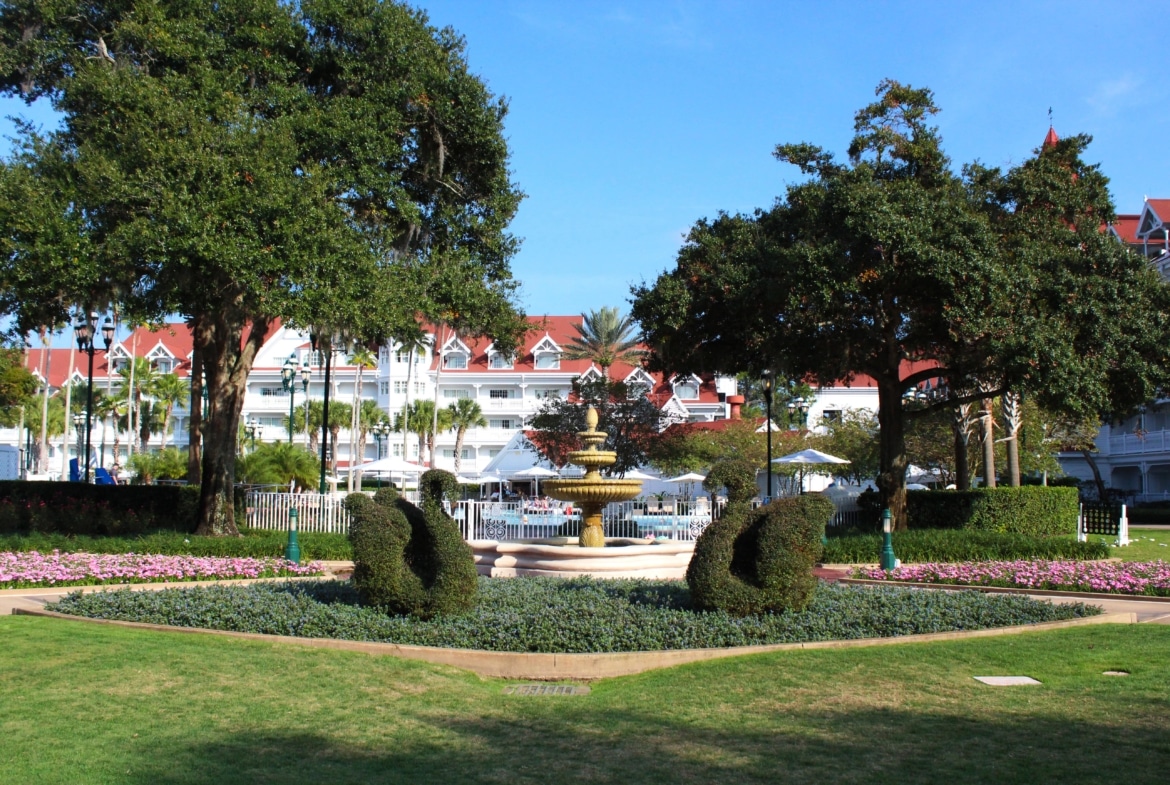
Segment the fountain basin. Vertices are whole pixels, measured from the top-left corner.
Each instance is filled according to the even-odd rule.
[[[576,544],[576,538],[549,538],[544,539],[507,542],[482,540],[470,541],[477,570],[480,575],[495,577],[531,576],[664,579],[683,579],[694,551],[694,541],[671,541],[649,544],[643,539],[606,538],[606,547],[582,547]]]
[[[600,479],[593,481],[588,477],[581,479],[548,479],[540,485],[546,493],[556,499],[581,503],[586,502],[607,503],[613,501],[623,501],[635,498],[641,493],[642,481],[633,479]]]

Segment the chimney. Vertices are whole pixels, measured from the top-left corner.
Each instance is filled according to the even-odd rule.
[[[742,395],[728,395],[726,400],[730,407],[730,412],[729,416],[731,420],[741,420],[741,408],[745,401],[745,397]]]

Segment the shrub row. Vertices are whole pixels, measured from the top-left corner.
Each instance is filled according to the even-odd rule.
[[[36,482],[4,481],[0,484],[0,534],[37,532],[95,536],[108,535],[130,536],[153,530],[167,530],[188,533],[194,531],[197,521],[199,488],[184,486],[105,486],[65,482]]]
[[[1075,534],[1078,515],[1078,494],[1075,489],[1064,487],[1025,486],[1000,488],[979,488],[963,491],[911,491],[907,493],[908,525],[911,529],[963,529],[1046,536]]]
[[[892,534],[894,553],[903,563],[984,561],[988,560],[1057,559],[1091,560],[1108,558],[1111,554],[1104,542],[1078,542],[1070,537],[1037,537],[1021,534],[959,530],[913,530]],[[882,534],[853,533],[827,539],[822,558],[823,563],[853,564],[877,562],[882,545]]]
[[[358,606],[353,586],[337,581],[240,587],[224,586],[152,592],[121,591],[67,596],[51,609],[81,616],[246,632],[517,652],[612,652],[717,647],[903,635],[1017,625],[1094,615],[1101,610],[1081,604],[1055,605],[1020,596],[823,585],[806,611],[735,618],[723,612],[700,613],[689,610],[689,594],[683,582],[612,581],[529,578],[498,580],[480,578],[478,603],[471,611],[424,621],[408,616],[388,616],[382,610]]]
[[[212,557],[282,557],[287,543],[287,533],[278,531],[244,530],[244,537],[205,537],[173,532],[157,532],[131,537],[95,537],[37,533],[0,535],[0,551],[49,553],[56,550],[66,553],[122,554],[126,553]],[[352,560],[352,549],[346,536],[341,534],[300,533],[299,540],[303,560]]]

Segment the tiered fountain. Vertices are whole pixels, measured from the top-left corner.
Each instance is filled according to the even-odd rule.
[[[598,449],[608,436],[604,433],[596,430],[600,417],[591,405],[586,412],[586,430],[577,434],[587,449],[571,452],[568,457],[570,463],[585,468],[586,472],[583,478],[547,480],[543,486],[546,493],[555,499],[573,502],[580,506],[582,523],[578,543],[582,547],[606,547],[602,521],[602,511],[608,503],[633,499],[641,492],[642,480],[602,478],[600,469],[610,466],[616,461],[616,452]]]
[[[550,538],[515,542],[491,541],[471,541],[479,574],[501,577],[524,575],[544,575],[566,577],[586,576],[621,578],[683,578],[694,549],[694,542],[672,541],[649,544],[644,540],[617,538],[605,539],[601,512],[609,502],[631,500],[641,492],[641,480],[607,478],[600,476],[600,470],[616,462],[616,452],[599,450],[607,435],[597,430],[598,414],[592,406],[586,413],[587,430],[578,434],[587,449],[571,452],[568,461],[586,469],[583,478],[547,480],[541,486],[552,498],[573,502],[581,508],[582,527],[576,544],[566,538]]]

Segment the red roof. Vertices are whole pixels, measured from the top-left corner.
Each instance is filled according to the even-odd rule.
[[[1117,215],[1113,223],[1109,224],[1108,228],[1123,242],[1129,244],[1140,244],[1142,241],[1136,235],[1139,225],[1140,215],[1133,214]]]
[[[1059,140],[1060,139],[1051,125],[1042,144],[1042,149],[1047,149],[1056,145]]]
[[[1170,199],[1146,199],[1146,206],[1152,211],[1163,224],[1170,223]]]

